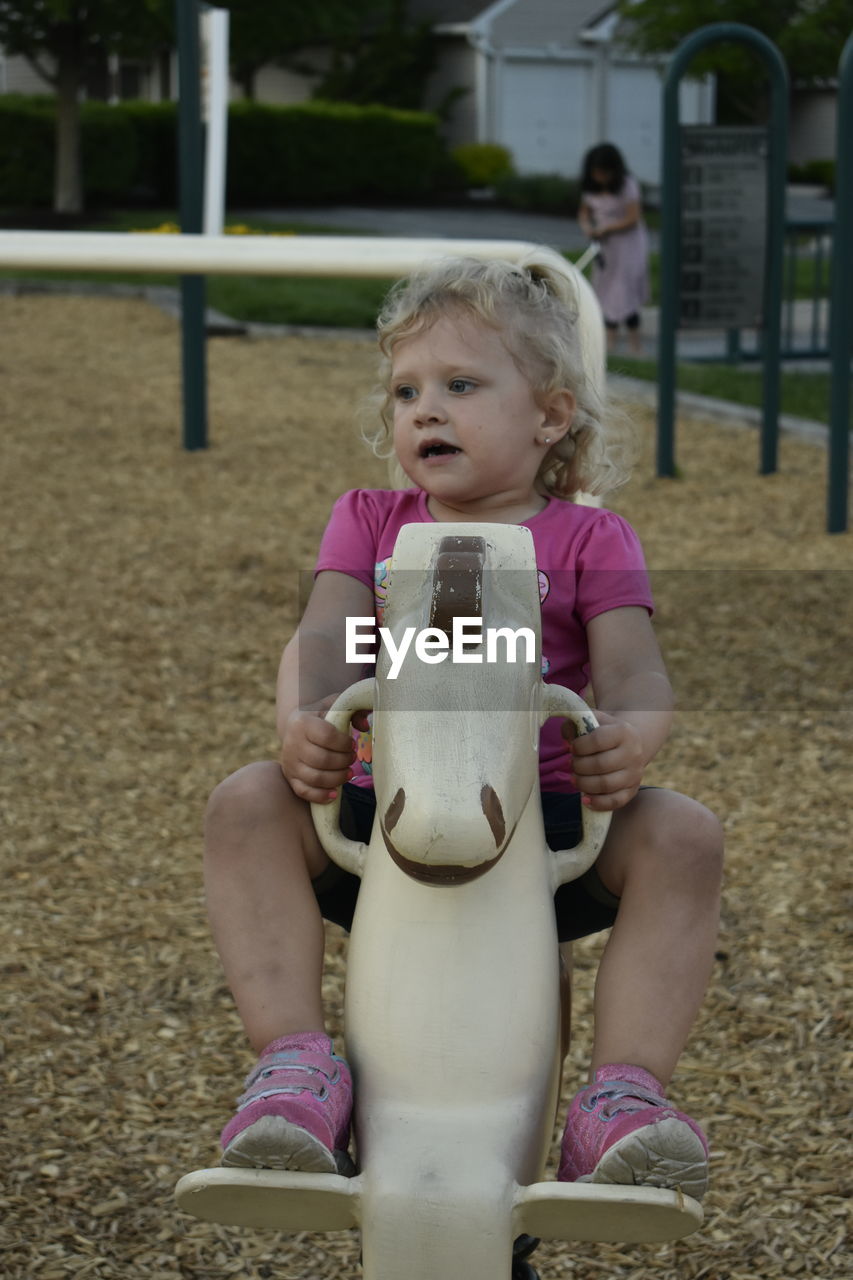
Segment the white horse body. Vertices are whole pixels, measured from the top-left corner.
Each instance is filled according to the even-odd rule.
[[[540,1182],[553,1128],[559,1077],[559,960],[552,894],[559,884],[582,873],[595,859],[606,834],[609,816],[587,810],[582,845],[554,854],[545,843],[538,784],[538,735],[547,715],[570,716],[584,733],[596,723],[582,699],[541,681],[538,582],[531,534],[523,526],[459,524],[405,526],[394,550],[385,622],[397,646],[406,627],[451,635],[454,617],[481,617],[485,627],[533,628],[534,660],[486,662],[485,645],[469,645],[460,661],[425,662],[412,653],[393,681],[387,651],[379,652],[376,677],[346,690],[327,717],[344,729],[355,711],[373,705],[373,764],[377,809],[369,845],[356,844],[340,833],[338,803],[313,808],[318,833],[330,857],[363,878],[349,946],[345,1011],[346,1055],[353,1069],[358,1174],[354,1178],[236,1169],[206,1170],[184,1176],[176,1190],[181,1207],[209,1220],[301,1230],[361,1227],[365,1280],[431,1280],[458,1273],[468,1280],[510,1280],[513,1238],[522,1233],[564,1239],[650,1240],[674,1238],[698,1227],[702,1209],[679,1193],[655,1189]]]
[[[403,1258],[409,1280],[431,1280],[446,1267],[472,1278],[509,1276],[513,1234],[510,1206],[516,1186],[540,1178],[551,1135],[558,1079],[558,955],[549,871],[536,843],[542,827],[537,794],[528,805],[505,857],[481,879],[452,887],[417,884],[386,856],[374,859],[370,850],[351,942],[347,976],[346,1045],[354,1070],[357,1095],[356,1138],[362,1173],[362,1224],[365,1274],[380,1280],[396,1280]]]
[[[330,854],[363,876],[348,955],[345,1038],[356,1090],[355,1133],[362,1174],[361,1217],[366,1274],[378,1280],[431,1280],[447,1264],[473,1280],[509,1276],[514,1232],[511,1208],[516,1188],[540,1179],[551,1137],[559,1078],[559,955],[553,904],[555,873],[544,835],[538,785],[538,738],[546,690],[542,683],[538,584],[531,534],[523,527],[499,525],[406,525],[395,546],[384,622],[398,647],[406,627],[452,634],[454,617],[480,617],[485,627],[533,631],[532,651],[510,644],[517,660],[488,663],[486,642],[469,645],[464,661],[427,665],[411,655],[396,681],[388,679],[389,659],[380,653],[373,701],[374,773],[377,813],[367,851],[335,834],[333,814],[321,809],[317,827]],[[595,837],[579,857],[578,867],[594,860],[608,822],[597,814]],[[370,691],[364,684],[347,695],[339,724]]]

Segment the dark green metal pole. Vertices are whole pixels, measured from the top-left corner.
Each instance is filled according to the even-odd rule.
[[[658,346],[658,412],[657,475],[671,477],[676,474],[674,441],[675,431],[676,339],[678,324],[679,233],[681,214],[681,168],[678,94],[683,60],[678,50],[668,66],[663,95],[663,137],[661,187],[662,194],[660,248],[660,300]]]
[[[853,34],[846,42],[839,64],[839,91],[837,112],[836,189],[831,281],[830,343],[830,432],[828,460],[827,532],[833,533],[846,531],[848,510],[851,356],[853,348],[853,207]]]
[[[202,230],[203,202],[203,132],[200,107],[200,63],[199,8],[197,0],[176,0],[176,19],[178,42],[179,95],[179,171],[180,217],[182,233],[200,234]],[[206,280],[203,276],[185,275],[181,277],[183,412],[183,445],[188,451],[207,448],[207,407],[205,329]]]
[[[740,23],[714,23],[693,33],[678,46],[668,66],[664,85],[661,235],[661,289],[658,356],[658,475],[675,475],[674,427],[679,284],[679,247],[681,216],[681,171],[679,113],[679,87],[689,62],[708,44],[724,41],[738,41],[754,46],[766,62],[771,80],[771,106],[769,134],[765,302],[763,337],[763,405],[760,468],[762,474],[776,470],[780,385],[781,313],[785,216],[785,185],[787,160],[788,72],[780,51],[760,31]]]
[[[761,438],[760,474],[776,472],[778,460],[778,424],[781,395],[781,337],[786,209],[785,205],[788,147],[789,80],[786,64],[778,48],[759,32],[753,32],[753,44],[762,51],[771,77],[771,101],[768,143],[767,237],[765,263],[765,306],[762,336],[763,376],[763,408]]]

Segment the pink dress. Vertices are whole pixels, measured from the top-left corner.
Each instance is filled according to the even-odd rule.
[[[601,242],[601,251],[592,268],[591,282],[601,305],[605,321],[618,325],[639,312],[648,299],[648,241],[646,228],[642,218],[633,227],[607,235]],[[624,217],[629,206],[642,198],[637,180],[628,174],[619,194],[583,192],[582,197],[595,226],[605,226]]]

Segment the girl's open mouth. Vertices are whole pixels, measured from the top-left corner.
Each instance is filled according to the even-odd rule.
[[[419,456],[425,458],[459,454],[461,450],[451,445],[441,442],[424,442],[419,450]]]

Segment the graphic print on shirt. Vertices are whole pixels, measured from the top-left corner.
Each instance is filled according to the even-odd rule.
[[[375,612],[378,625],[383,625],[387,598],[391,564],[391,556],[375,563],[374,570],[374,600]]]

